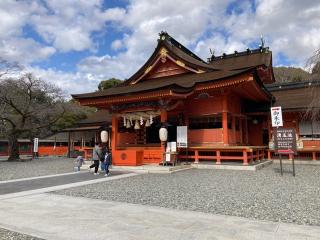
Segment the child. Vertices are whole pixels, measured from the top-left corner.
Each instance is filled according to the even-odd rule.
[[[109,166],[111,163],[111,154],[109,150],[107,149],[106,153],[105,154],[104,160],[102,164],[103,166],[103,170],[105,170],[105,176],[109,176]]]
[[[84,161],[84,158],[81,156],[79,156],[75,159],[74,164],[74,171],[79,172],[80,172],[80,168],[82,165]]]

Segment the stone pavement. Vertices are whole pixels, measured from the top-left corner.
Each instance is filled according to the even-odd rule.
[[[22,181],[20,179],[16,180],[6,181],[0,182],[0,195],[18,192],[31,190],[38,189],[67,184],[79,182],[83,182],[91,180],[105,178],[104,173],[96,176],[87,172],[75,172],[77,173],[66,174],[62,174],[54,175],[50,177],[42,177],[26,179]],[[127,172],[112,172],[112,176],[121,175]]]
[[[320,239],[320,227],[288,224],[272,222],[252,220],[237,217],[209,214],[197,212],[176,210],[132,204],[66,196],[46,193],[0,200],[0,227],[45,239],[76,239],[143,240],[168,239],[172,240],[205,239],[225,239],[240,240],[244,239],[291,240],[307,240]]]
[[[98,183],[131,176],[137,175],[137,173],[122,172],[118,171],[116,172],[111,172],[110,176],[106,177],[102,174],[96,176],[87,172],[66,173],[53,175],[10,180],[4,181],[0,181],[0,200],[42,193],[50,192],[68,188],[76,187],[85,185]]]

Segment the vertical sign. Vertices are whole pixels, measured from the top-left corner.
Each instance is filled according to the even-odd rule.
[[[38,138],[34,138],[34,143],[33,152],[36,153],[38,152],[38,148],[39,140]]]
[[[271,113],[272,127],[282,127],[283,125],[282,112],[281,107],[272,107],[271,109]]]
[[[187,134],[188,129],[187,126],[177,126],[177,147],[180,148],[186,148],[188,147]]]

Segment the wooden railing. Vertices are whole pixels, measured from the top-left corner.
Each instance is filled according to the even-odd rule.
[[[230,161],[237,160],[242,161],[243,165],[247,165],[255,161],[259,161],[265,159],[266,147],[262,146],[227,146],[223,147],[217,146],[192,146],[194,147],[189,147],[187,151],[180,151],[179,158],[180,160],[185,159],[190,159],[194,160],[194,163],[199,163],[199,160],[216,161],[216,164],[221,164],[222,161]]]

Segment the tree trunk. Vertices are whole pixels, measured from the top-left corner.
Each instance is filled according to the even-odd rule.
[[[8,161],[16,161],[20,159],[19,152],[18,137],[17,135],[13,133],[14,134],[10,134],[8,138],[9,155]]]

